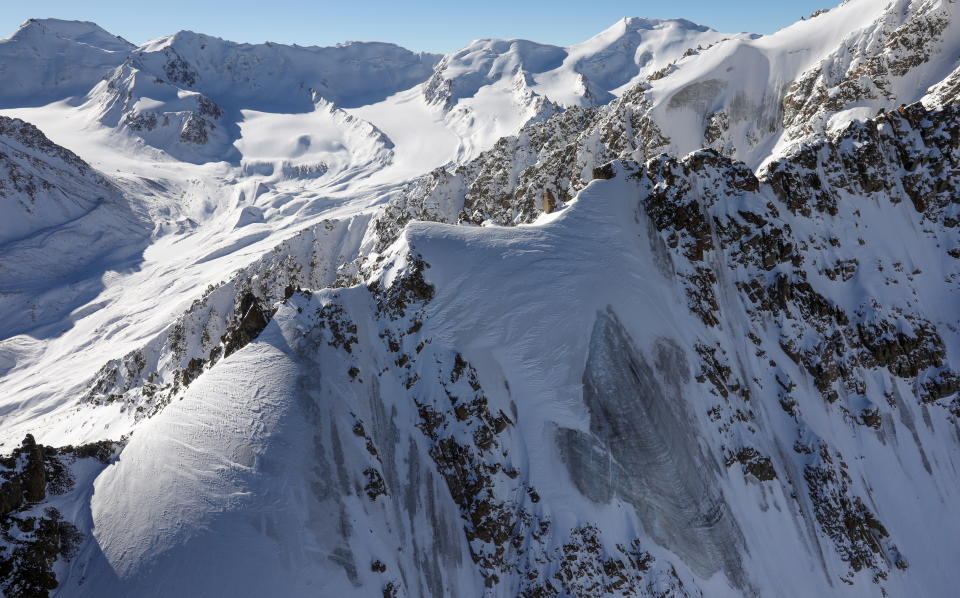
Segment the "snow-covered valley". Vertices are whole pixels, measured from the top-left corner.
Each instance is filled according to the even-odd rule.
[[[688,21],[626,18],[583,43],[562,47],[522,40],[479,40],[447,56],[411,52],[389,43],[353,42],[329,48],[235,43],[185,31],[136,46],[89,23],[31,19],[0,48],[0,150],[0,596],[455,596],[554,597],[951,596],[958,584],[960,462],[960,5],[950,0],[849,0],[771,35],[724,34]]]

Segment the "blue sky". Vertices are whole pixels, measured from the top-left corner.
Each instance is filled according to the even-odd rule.
[[[33,16],[89,20],[137,44],[185,28],[237,41],[328,45],[347,40],[391,41],[417,51],[452,52],[474,39],[484,37],[519,37],[566,46],[588,38],[624,16],[660,17],[665,18],[682,17],[727,32],[771,33],[820,8],[829,7],[840,0],[797,0],[790,2],[772,2],[768,0],[740,0],[722,3],[715,0],[630,1],[612,0],[554,0],[550,2],[495,0],[433,0],[414,2],[375,0],[306,1],[302,0],[240,0],[211,2],[206,0],[158,0],[154,2],[131,2],[127,0],[0,0],[0,38],[11,34],[21,22]]]

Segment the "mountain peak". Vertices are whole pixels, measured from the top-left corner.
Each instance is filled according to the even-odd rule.
[[[616,24],[611,27],[616,27],[622,24],[626,29],[632,31],[674,28],[700,32],[709,32],[714,31],[712,28],[692,22],[686,19],[664,19],[640,17],[624,17]]]
[[[13,35],[10,39],[28,39],[43,36],[50,36],[87,45],[110,52],[127,52],[135,46],[121,37],[113,35],[95,23],[89,21],[69,20],[53,18],[31,18],[24,22]]]
[[[113,35],[92,22],[55,19],[28,19],[10,38],[0,39],[0,61],[4,82],[0,97],[0,106],[7,107],[44,104],[54,101],[83,95],[114,68],[123,62],[127,54],[134,46],[122,38]]]

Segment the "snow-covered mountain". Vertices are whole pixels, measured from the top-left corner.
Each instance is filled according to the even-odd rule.
[[[22,67],[4,48],[40,22],[49,41],[31,42],[41,93],[10,99],[0,118],[0,310],[0,594],[7,596],[451,596],[558,597],[951,596],[958,584],[960,430],[960,62],[957,4],[951,0],[849,0],[769,36],[724,35],[689,22],[625,19],[586,42],[565,48],[521,40],[480,40],[449,56],[418,55],[388,44],[349,44],[330,49],[243,45],[185,32],[134,49],[88,24],[32,21],[0,46],[0,69]],[[101,64],[74,45],[119,54],[84,89],[51,86],[64,43],[79,64]]]
[[[50,19],[31,19],[26,22],[9,38],[0,41],[0,77],[4,82],[0,94],[0,107],[39,105],[73,96],[81,96],[114,68],[121,64],[134,46],[122,38],[113,36],[93,23]]]
[[[544,120],[566,107],[603,105],[648,76],[668,67],[688,53],[700,50],[724,39],[749,39],[757,36],[746,34],[723,34],[685,20],[668,20],[625,18],[587,41],[566,48],[523,40],[484,39],[476,41],[459,51],[443,58],[424,87],[424,96],[432,103],[449,109],[448,122],[466,138],[475,139],[482,129],[489,129],[477,145],[481,149],[500,137],[515,134],[523,125]],[[468,158],[477,152],[468,152]]]
[[[614,95],[681,58],[686,54],[729,38],[750,39],[758,36],[745,34],[726,35],[685,20],[668,20],[624,18],[606,30],[584,42],[565,48],[522,40],[485,39],[476,41],[465,48],[443,58],[424,90],[431,101],[454,105],[461,99],[475,97],[481,89],[498,81],[519,76],[530,89],[564,106],[604,104],[613,99]]]
[[[88,94],[102,124],[122,128],[179,159],[201,161],[236,158],[232,145],[240,135],[237,122],[244,119],[243,111],[292,114],[314,112],[318,98],[335,106],[354,107],[370,104],[418,83],[427,77],[439,56],[414,53],[391,44],[355,42],[327,48],[290,46],[274,44],[239,44],[191,32],[183,32],[147,43],[131,51],[123,65]]]

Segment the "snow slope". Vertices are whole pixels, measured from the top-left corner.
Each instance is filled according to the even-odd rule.
[[[305,178],[322,177],[340,178],[382,169],[392,162],[394,142],[379,129],[319,98],[318,104],[312,112],[293,114],[278,114],[250,111],[244,111],[241,126],[241,136],[236,145],[243,157],[242,164],[245,171],[271,177]]]
[[[51,142],[37,128],[21,120],[0,117],[0,195],[4,216],[0,232],[0,338],[5,339],[30,329],[34,335],[45,336],[44,327],[56,322],[67,312],[95,298],[104,287],[96,277],[105,267],[126,267],[146,245],[148,223],[116,186],[73,153]]]

